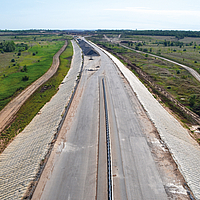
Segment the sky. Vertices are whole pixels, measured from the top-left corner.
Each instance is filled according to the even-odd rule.
[[[10,29],[14,30],[19,29],[62,29],[60,30],[77,29],[91,30],[102,29],[116,29],[149,30],[189,30],[200,31],[200,0],[142,0],[68,0],[0,0],[0,30]]]

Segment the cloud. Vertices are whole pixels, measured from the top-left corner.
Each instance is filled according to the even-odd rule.
[[[168,15],[185,16],[189,16],[200,17],[200,13],[199,11],[185,10],[156,10],[145,7],[128,7],[124,8],[112,8],[104,9],[105,11],[109,11],[126,12],[132,12],[144,14],[161,15]]]

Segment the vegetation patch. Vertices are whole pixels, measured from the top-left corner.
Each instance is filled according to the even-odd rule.
[[[14,97],[21,91],[44,74],[51,66],[52,62],[53,55],[58,52],[58,51],[64,44],[64,39],[67,37],[51,36],[23,36],[15,38],[10,36],[10,38],[6,37],[7,41],[3,42],[2,40],[0,47],[5,52],[0,54],[0,110]],[[12,46],[13,45],[14,47],[10,53],[10,51],[6,52],[4,48],[5,44]],[[0,39],[4,38],[2,35]],[[55,37],[57,39],[55,42]]]
[[[25,128],[44,105],[44,104],[50,100],[53,95],[57,92],[59,86],[63,79],[66,75],[70,67],[72,55],[73,53],[72,45],[70,41],[68,41],[68,45],[65,51],[61,54],[60,59],[60,65],[56,74],[38,89],[25,103],[20,109],[16,116],[16,117],[13,123],[2,132],[0,136],[0,152],[2,152],[10,141],[20,132]],[[19,92],[20,91],[24,88],[18,88]]]

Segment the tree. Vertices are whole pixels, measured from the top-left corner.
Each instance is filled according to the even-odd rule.
[[[149,49],[145,48],[144,47],[143,52],[148,52],[148,50]]]
[[[29,77],[27,76],[23,76],[22,79],[22,81],[28,81],[29,79]]]
[[[2,48],[4,52],[13,52],[15,49],[15,43],[12,41],[3,41],[5,42],[1,43]]]

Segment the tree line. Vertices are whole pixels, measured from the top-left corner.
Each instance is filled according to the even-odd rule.
[[[104,34],[122,34],[124,37],[132,35],[142,35],[159,36],[174,36],[178,39],[183,39],[185,37],[200,37],[200,31],[188,31],[170,30],[97,30],[97,33]]]

